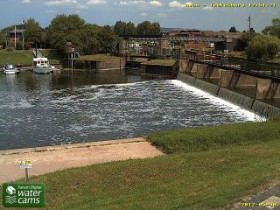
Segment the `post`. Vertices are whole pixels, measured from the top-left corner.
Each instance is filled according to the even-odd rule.
[[[16,41],[17,37],[16,30],[16,24],[15,26],[15,41],[14,46],[15,44],[15,49],[16,51],[16,47],[17,39]]]
[[[122,59],[120,57],[120,73],[122,69]]]
[[[26,182],[29,182],[28,172],[28,168],[25,168],[25,169]]]

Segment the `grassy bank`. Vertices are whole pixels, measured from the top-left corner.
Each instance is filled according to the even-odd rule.
[[[31,51],[27,50],[18,50],[16,51],[8,52],[5,50],[0,50],[0,65],[5,65],[3,64],[9,63],[17,65],[17,64],[30,65],[32,64],[32,59],[33,57]]]
[[[188,152],[203,151],[211,149],[219,148],[223,148],[228,146],[237,145],[244,145],[276,139],[280,139],[280,122],[260,122],[258,123],[239,123],[235,124],[218,126],[208,127],[202,127],[191,129],[186,129],[174,130],[152,134],[147,137],[150,142],[154,145],[159,148],[166,153],[170,154],[173,153],[183,153]]]
[[[62,55],[60,54],[58,50],[52,49],[44,49],[41,51],[43,56],[48,58],[49,62],[52,64],[58,64],[62,63],[63,59]]]
[[[253,192],[257,188],[276,178],[280,175],[279,167],[280,157],[279,153],[280,141],[276,140],[249,146],[237,146],[230,148],[209,151],[175,155],[171,155],[145,160],[133,160],[106,164],[94,165],[89,167],[66,170],[37,177],[31,178],[31,182],[42,182],[46,184],[47,188],[47,207],[54,209],[164,209],[179,209],[188,208],[207,209],[226,206],[230,203],[235,202],[239,198]]]
[[[189,130],[170,131],[164,134],[163,133],[151,135],[149,139],[154,143],[159,141],[158,146],[170,153],[177,153],[151,159],[123,161],[65,170],[41,176],[31,178],[31,182],[44,182],[47,187],[47,207],[51,209],[195,209],[208,209],[228,206],[232,202],[238,201],[242,196],[258,192],[261,187],[272,181],[279,179],[280,171],[280,131],[279,122],[266,122],[264,123],[247,123],[200,128]],[[200,146],[188,147],[192,144]],[[171,137],[172,131],[175,139]]]
[[[91,61],[102,62],[114,60],[118,59],[118,60],[121,58],[114,56],[112,56],[104,54],[93,54],[95,55],[90,55],[80,56],[79,58],[75,58],[74,60],[79,61]]]

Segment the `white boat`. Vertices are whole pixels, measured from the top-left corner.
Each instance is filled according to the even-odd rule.
[[[13,64],[5,64],[3,68],[5,74],[14,74],[19,73],[19,70],[15,68]]]
[[[48,74],[52,72],[52,67],[49,63],[48,59],[44,57],[39,57],[41,58],[33,58],[33,72],[40,74]]]

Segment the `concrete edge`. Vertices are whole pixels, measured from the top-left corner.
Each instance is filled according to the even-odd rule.
[[[145,137],[139,137],[137,138],[121,139],[117,140],[113,140],[94,142],[90,142],[71,144],[65,145],[47,146],[43,147],[27,148],[20,149],[4,150],[0,150],[0,156],[3,155],[10,155],[26,153],[33,152],[41,152],[57,150],[68,149],[83,148],[88,147],[101,146],[119,144],[123,144],[141,142],[145,142],[147,141]]]

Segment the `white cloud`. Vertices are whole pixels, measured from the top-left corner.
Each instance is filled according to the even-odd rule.
[[[56,6],[70,4],[76,4],[78,3],[77,0],[49,0],[51,1],[47,1],[46,0],[45,5],[50,6]]]
[[[156,7],[159,7],[163,5],[161,2],[157,1],[150,1],[149,4]]]
[[[148,14],[144,12],[145,13],[142,13],[139,15],[144,17],[149,15]]]
[[[181,8],[185,7],[185,4],[183,4],[177,1],[173,1],[169,3],[168,6],[172,8]]]
[[[78,7],[76,8],[80,9],[84,9],[88,8],[84,5],[78,5]]]
[[[22,3],[27,4],[33,3],[30,1],[32,0],[22,0]]]
[[[118,4],[126,6],[130,5],[134,5],[145,4],[145,1],[139,0],[133,0],[129,1],[125,0],[121,0],[123,1],[119,1],[121,2]]]
[[[90,0],[86,3],[92,5],[100,5],[105,4],[108,2],[105,0]]]

